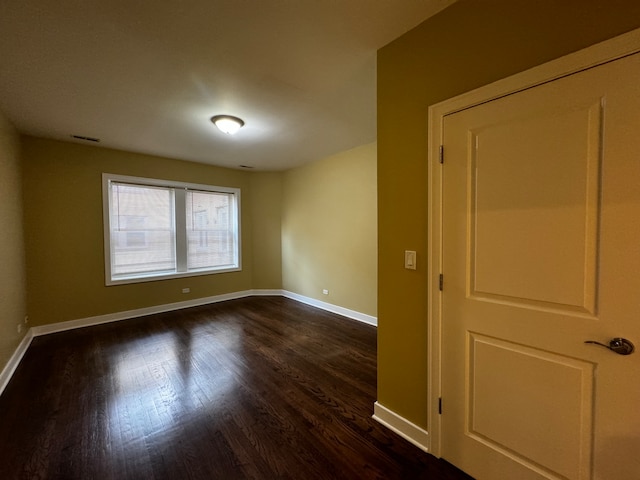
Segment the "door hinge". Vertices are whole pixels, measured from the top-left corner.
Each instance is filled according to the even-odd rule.
[[[443,398],[439,397],[438,402],[438,413],[441,414],[442,414],[442,399]]]
[[[444,145],[440,145],[439,150],[439,160],[440,164],[443,164],[444,162]]]
[[[439,277],[439,290],[442,291],[443,291],[444,281],[443,274],[440,274]]]

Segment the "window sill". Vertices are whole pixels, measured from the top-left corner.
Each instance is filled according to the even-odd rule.
[[[147,274],[133,275],[111,279],[107,279],[105,283],[106,286],[122,285],[126,284],[150,282],[182,278],[207,275],[213,275],[223,273],[237,272],[243,269],[239,266],[226,266],[215,269],[199,270],[192,270],[188,272],[170,272],[159,274]]]

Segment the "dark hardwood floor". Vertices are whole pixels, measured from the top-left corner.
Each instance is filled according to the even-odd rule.
[[[470,479],[446,462],[425,453],[371,419],[376,393],[376,329],[281,297],[253,297],[49,335],[35,338],[0,400],[0,479],[11,479],[275,479]]]

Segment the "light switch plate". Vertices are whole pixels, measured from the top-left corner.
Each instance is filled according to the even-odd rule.
[[[416,251],[412,251],[406,250],[405,253],[405,265],[404,265],[406,269],[416,270],[417,256]]]

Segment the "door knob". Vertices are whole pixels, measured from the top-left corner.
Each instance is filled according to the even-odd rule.
[[[583,342],[589,344],[595,344],[606,348],[620,355],[628,355],[634,352],[635,348],[632,342],[624,338],[617,337],[611,340],[608,345],[595,341],[590,340]]]

